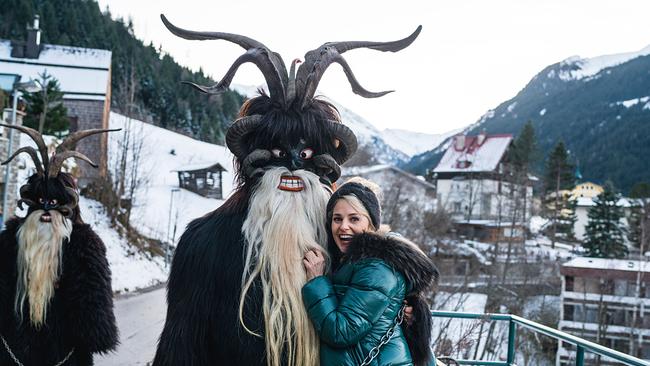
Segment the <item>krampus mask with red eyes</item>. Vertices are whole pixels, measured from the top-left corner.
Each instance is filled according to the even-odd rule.
[[[28,213],[37,210],[58,210],[63,216],[74,220],[78,212],[78,197],[77,187],[72,176],[61,171],[64,161],[70,158],[76,158],[87,162],[96,169],[97,165],[86,156],[74,150],[77,142],[83,138],[92,135],[112,131],[116,131],[120,129],[94,129],[79,131],[71,134],[67,137],[56,147],[55,152],[50,158],[48,154],[48,150],[41,134],[37,131],[28,127],[4,124],[0,124],[2,126],[18,130],[28,135],[35,143],[38,150],[31,147],[23,147],[14,152],[2,165],[8,164],[17,156],[22,153],[26,153],[32,158],[37,172],[29,177],[27,183],[20,188],[20,198],[17,206],[22,209],[24,205],[28,206]],[[46,214],[44,219],[50,216]]]
[[[421,25],[407,38],[392,42],[330,42],[306,53],[303,63],[296,69],[299,60],[292,61],[288,72],[280,55],[272,51],[263,44],[245,36],[219,32],[198,32],[178,28],[161,15],[163,23],[174,35],[191,40],[208,40],[221,39],[237,44],[246,50],[233,64],[222,79],[217,84],[208,87],[187,83],[205,93],[217,94],[227,90],[239,66],[249,62],[255,64],[263,74],[269,91],[269,96],[263,94],[249,100],[243,105],[238,118],[229,128],[226,135],[226,144],[237,160],[240,183],[244,183],[263,174],[266,168],[276,166],[286,167],[290,171],[305,169],[319,176],[321,182],[329,185],[340,177],[340,166],[355,153],[358,144],[354,133],[340,122],[340,117],[335,107],[329,103],[314,97],[319,81],[328,67],[335,62],[341,65],[355,93],[368,98],[380,97],[391,91],[371,92],[363,88],[356,79],[350,67],[342,56],[344,52],[359,48],[396,52],[410,45],[420,33]],[[294,177],[286,176],[279,188],[300,190],[299,178],[293,183]]]

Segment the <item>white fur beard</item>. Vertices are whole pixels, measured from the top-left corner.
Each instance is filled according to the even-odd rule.
[[[72,222],[57,211],[50,209],[51,222],[41,222],[40,218],[46,211],[38,210],[31,213],[26,219],[17,232],[18,247],[17,262],[17,278],[15,304],[15,312],[22,321],[25,301],[29,299],[29,315],[31,323],[38,329],[42,326],[46,318],[47,307],[55,291],[55,284],[58,279],[62,263],[63,246],[64,240],[68,240],[72,231]]]
[[[254,280],[259,276],[263,290],[263,309],[265,325],[265,336],[268,365],[273,366],[280,365],[284,350],[288,366],[317,365],[319,344],[317,336],[309,319],[302,300],[301,290],[306,281],[306,274],[303,265],[304,254],[310,249],[319,249],[324,252],[327,259],[326,247],[327,239],[325,224],[326,207],[330,194],[314,174],[304,170],[291,172],[284,168],[272,168],[266,172],[255,189],[250,200],[248,215],[241,228],[246,240],[245,271],[242,277],[242,292],[240,302],[240,320],[243,324],[243,308],[247,292]],[[305,185],[301,192],[282,191],[278,187],[282,175],[292,175],[300,177]]]

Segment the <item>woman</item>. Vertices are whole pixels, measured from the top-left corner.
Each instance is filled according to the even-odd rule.
[[[331,276],[324,276],[326,263],[323,253],[312,251],[306,253],[304,261],[308,282],[302,289],[303,300],[321,341],[320,359],[322,365],[425,365],[433,362],[429,349],[431,323],[429,310],[423,295],[427,288],[437,279],[438,273],[432,262],[417,246],[398,235],[380,228],[380,205],[377,197],[378,187],[370,182],[358,179],[341,186],[332,196],[327,205],[327,219],[330,253],[333,271]],[[404,299],[413,307],[413,326],[402,325]]]

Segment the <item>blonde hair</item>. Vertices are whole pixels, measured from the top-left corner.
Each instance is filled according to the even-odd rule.
[[[354,195],[345,195],[340,198],[337,202],[342,200],[346,202],[359,214],[367,218],[369,223],[369,231],[377,231],[367,210],[361,201]]]
[[[277,188],[282,175],[289,174],[288,169],[280,167],[267,170],[254,191],[250,201],[249,211],[242,228],[245,239],[245,262],[239,306],[239,320],[246,331],[254,335],[261,336],[244,324],[244,305],[247,299],[247,294],[256,279],[261,282],[263,295],[262,306],[267,365],[276,366],[283,364],[283,350],[286,357],[284,365],[291,366],[310,366],[319,364],[319,340],[308,315],[302,299],[301,290],[306,281],[306,274],[302,262],[304,253],[310,250],[318,249],[324,253],[329,262],[329,257],[326,252],[327,232],[324,224],[327,204],[330,194],[322,185],[316,175],[302,169],[291,173],[301,178],[304,184],[304,190],[299,192],[286,192]],[[292,225],[286,224],[290,217]]]
[[[72,231],[72,222],[57,211],[53,210],[48,211],[51,217],[51,222],[44,223],[39,220],[46,211],[37,209],[28,216],[17,232],[18,249],[17,260],[17,270],[18,274],[16,283],[15,312],[22,322],[23,316],[23,308],[27,298],[29,306],[29,318],[34,327],[38,329],[43,325],[46,319],[48,305],[55,292],[55,284],[58,280],[61,270],[64,241],[68,240]]]

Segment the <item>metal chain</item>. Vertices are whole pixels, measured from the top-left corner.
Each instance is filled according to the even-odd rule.
[[[394,320],[393,324],[381,338],[378,344],[370,350],[369,354],[365,357],[364,361],[359,366],[366,366],[370,365],[373,360],[378,356],[380,351],[382,347],[386,344],[394,337],[397,327],[401,325],[404,319],[404,312],[407,304],[403,304]]]
[[[2,340],[2,342],[6,350],[13,361],[17,366],[25,366],[18,359],[12,351],[5,339],[1,334],[0,336],[0,340]],[[72,348],[71,350],[64,359],[55,364],[54,366],[61,366],[70,359],[70,358],[73,354],[76,348]]]

